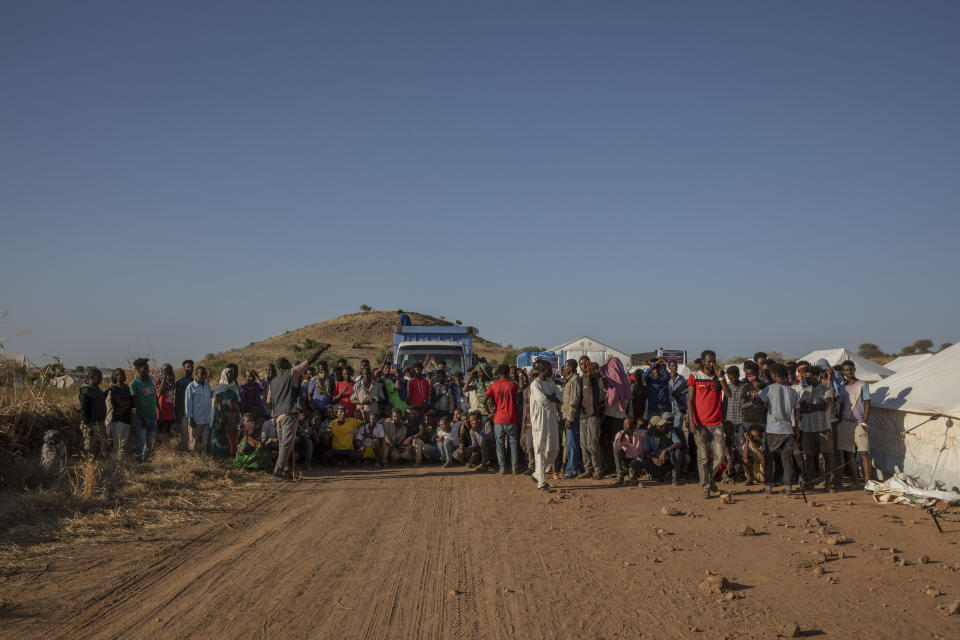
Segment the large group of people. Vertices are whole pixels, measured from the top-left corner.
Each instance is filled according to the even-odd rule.
[[[388,466],[398,464],[461,466],[474,471],[529,475],[541,490],[550,491],[549,480],[607,480],[618,486],[655,482],[678,484],[694,474],[706,499],[719,491],[717,483],[743,482],[790,494],[798,481],[806,489],[837,490],[846,474],[851,489],[871,477],[867,420],[870,409],[869,387],[856,378],[855,364],[848,361],[837,367],[821,362],[775,362],[760,351],[740,367],[720,367],[713,351],[705,350],[688,376],[680,375],[678,362],[648,361],[629,376],[617,357],[600,364],[585,357],[566,361],[557,373],[546,359],[535,362],[529,370],[501,363],[495,370],[482,359],[465,373],[448,371],[445,361],[427,373],[420,362],[402,371],[388,359],[375,364],[362,359],[356,372],[343,358],[332,365],[321,358],[326,345],[300,363],[281,358],[261,372],[226,365],[213,385],[206,369],[186,359],[180,379],[168,363],[152,376],[146,358],[134,361],[135,377],[128,383],[123,369],[111,371],[111,385],[102,390],[102,372],[91,368],[80,390],[81,432],[86,455],[126,455],[132,443],[136,461],[148,460],[158,432],[184,451],[231,460],[238,469],[270,471],[278,479],[292,479],[296,467],[309,470],[315,464]]]

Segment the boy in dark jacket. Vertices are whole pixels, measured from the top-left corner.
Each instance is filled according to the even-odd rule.
[[[111,378],[112,384],[106,391],[107,405],[107,421],[115,453],[120,459],[124,456],[132,419],[132,413],[133,399],[126,383],[126,375],[123,369],[118,368],[113,371]]]
[[[92,455],[103,456],[106,448],[107,435],[105,427],[106,409],[105,395],[99,386],[103,378],[101,371],[96,368],[92,368],[87,371],[87,383],[82,385],[79,389],[80,417],[80,425],[83,441],[83,450],[86,455]]]

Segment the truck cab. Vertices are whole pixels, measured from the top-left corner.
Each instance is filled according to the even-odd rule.
[[[472,333],[462,326],[419,326],[401,326],[393,338],[394,350],[394,363],[400,366],[401,371],[417,362],[422,362],[426,374],[439,369],[439,361],[446,361],[448,374],[452,376],[457,372],[464,373],[476,363],[472,347]]]

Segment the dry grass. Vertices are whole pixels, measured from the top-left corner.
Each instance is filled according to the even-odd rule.
[[[145,464],[130,461],[79,459],[58,474],[45,474],[39,471],[39,461],[23,459],[16,465],[28,480],[22,490],[7,490],[0,493],[0,577],[27,570],[42,568],[51,553],[68,556],[81,544],[108,542],[175,525],[179,526],[199,522],[206,514],[233,506],[227,500],[227,493],[241,485],[255,486],[266,479],[266,474],[238,472],[227,463],[176,452],[166,447],[159,447]]]
[[[27,384],[22,390],[5,387],[0,388],[0,460],[4,456],[26,455],[40,450],[43,432],[49,429],[58,429],[66,439],[70,451],[79,450],[80,438],[78,426],[79,420],[79,408],[78,389],[57,389],[51,388],[39,389]],[[4,487],[4,468],[0,466],[0,488]]]

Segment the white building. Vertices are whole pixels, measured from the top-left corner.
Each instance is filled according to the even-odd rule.
[[[572,359],[576,360],[585,355],[592,361],[602,365],[611,357],[619,358],[624,367],[625,371],[630,371],[630,355],[587,336],[582,337],[550,348],[549,352],[562,353],[563,360]]]

